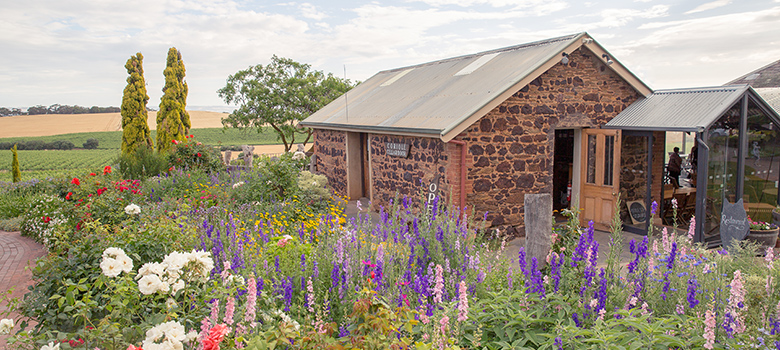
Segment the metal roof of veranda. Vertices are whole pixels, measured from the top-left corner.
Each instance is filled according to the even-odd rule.
[[[750,95],[770,117],[780,124],[780,115],[773,109],[748,85],[733,85],[729,86],[657,90],[648,96],[633,103],[606,124],[603,128],[630,130],[664,131],[683,132],[700,132],[706,129],[716,121],[746,94]]]

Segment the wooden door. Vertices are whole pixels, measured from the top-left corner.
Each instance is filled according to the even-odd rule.
[[[582,129],[582,163],[580,206],[582,208],[581,221],[583,225],[587,226],[589,221],[593,221],[596,228],[604,230],[609,228],[614,213],[616,200],[619,192],[620,130],[592,129]]]

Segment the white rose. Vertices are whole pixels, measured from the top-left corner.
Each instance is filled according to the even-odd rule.
[[[138,282],[139,291],[144,295],[148,295],[152,294],[156,292],[162,288],[163,283],[160,279],[156,274],[148,274],[150,275],[143,276]]]
[[[13,319],[4,319],[0,320],[0,335],[6,335],[10,333],[14,326],[14,323]]]
[[[305,158],[305,153],[303,152],[298,151],[294,153],[292,157],[293,160],[300,160]]]
[[[48,345],[46,345],[42,346],[40,350],[58,350],[60,349],[60,345],[59,343],[49,342]]]
[[[189,343],[197,339],[199,335],[195,330],[191,330],[191,331],[187,333],[184,342],[185,342]]]
[[[151,262],[143,265],[138,271],[138,275],[137,280],[144,276],[152,274],[158,275],[158,277],[165,273],[165,267],[162,263]]]
[[[245,182],[241,181],[239,182],[238,182],[232,185],[232,188],[235,189],[245,184]]]
[[[126,253],[120,248],[112,247],[110,247],[105,249],[102,255],[103,258],[112,258],[116,259],[120,256],[126,256]]]
[[[140,207],[138,205],[131,203],[124,208],[125,213],[129,215],[136,215],[141,213]]]
[[[104,275],[111,278],[116,277],[121,274],[122,270],[121,264],[115,259],[109,258],[105,258],[101,260],[100,266]]]
[[[133,265],[133,260],[128,256],[123,254],[117,257],[116,260],[120,266],[121,270],[127,273],[131,271],[132,271],[134,264]]]
[[[185,288],[185,283],[183,280],[179,280],[177,281],[171,285],[171,290],[173,294],[175,294],[179,291]]]

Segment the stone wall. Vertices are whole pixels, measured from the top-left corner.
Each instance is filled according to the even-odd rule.
[[[558,64],[521,89],[455,138],[467,142],[469,153],[469,163],[467,204],[474,207],[476,217],[481,217],[487,211],[487,217],[492,226],[502,227],[508,235],[524,235],[524,213],[523,202],[525,193],[552,193],[552,160],[555,129],[590,127],[603,125],[637,99],[641,95],[588,50],[580,48],[570,54],[569,65]]]
[[[408,195],[416,209],[421,202],[421,197],[435,177],[439,177],[438,185],[440,200],[447,204],[450,198],[452,177],[448,173],[452,149],[458,150],[454,146],[443,143],[440,139],[417,137],[409,137],[375,134],[370,134],[371,188],[372,207],[376,210],[381,206],[388,208],[392,199],[398,194],[400,199]],[[407,158],[386,155],[386,142],[399,143],[406,143],[410,145]]]
[[[313,137],[314,147],[314,153],[316,156],[316,166],[317,172],[327,177],[330,185],[339,196],[346,196],[346,183],[347,179],[346,166],[346,132],[321,129],[314,129]]]

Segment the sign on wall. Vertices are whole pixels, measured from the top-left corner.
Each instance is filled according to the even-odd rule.
[[[386,154],[389,156],[405,158],[408,157],[410,145],[409,143],[404,143],[386,142]]]
[[[733,204],[726,201],[723,204],[720,229],[720,234],[723,247],[729,250],[733,241],[743,240],[749,231],[749,224],[742,198]]]
[[[439,189],[439,185],[440,175],[436,174],[428,186],[427,191],[427,200],[426,207],[430,212],[433,208],[434,201],[438,195]],[[442,203],[440,201],[439,205],[440,207]]]

